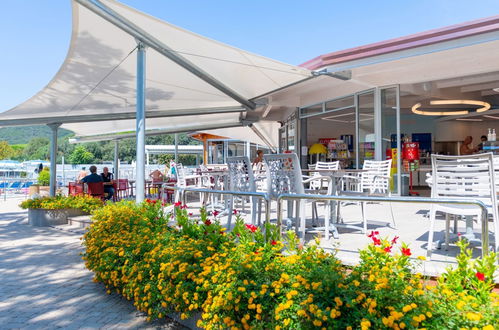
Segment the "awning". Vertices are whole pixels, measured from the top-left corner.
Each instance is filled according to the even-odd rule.
[[[63,123],[62,127],[75,131],[80,136],[135,130],[135,122],[132,118],[135,110],[136,39],[75,1],[73,5],[73,30],[70,47],[65,61],[59,71],[44,89],[27,101],[6,112],[0,113],[0,126],[13,125],[45,124],[58,122]],[[252,100],[258,96],[310,77],[312,73],[306,69],[286,64],[232,47],[171,25],[115,1],[101,0],[100,2],[128,20],[170,48],[173,53],[180,56],[245,99]],[[239,102],[153,49],[146,48],[146,109],[148,117],[156,114],[156,118],[147,120],[147,129],[156,128],[185,131],[191,127],[199,130],[201,125],[212,128],[218,124],[222,127],[241,122],[241,112],[246,110]],[[232,112],[214,113],[218,110],[232,108]],[[192,116],[178,116],[184,110]],[[161,116],[174,116],[165,118]]]

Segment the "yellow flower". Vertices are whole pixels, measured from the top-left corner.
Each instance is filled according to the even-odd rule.
[[[483,327],[482,330],[494,330],[494,326],[490,325],[487,325]]]
[[[418,256],[417,258],[420,260],[425,261],[426,259],[426,257],[424,256]]]

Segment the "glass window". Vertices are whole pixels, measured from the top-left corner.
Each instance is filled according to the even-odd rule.
[[[328,112],[333,112],[345,109],[345,108],[349,108],[354,111],[354,95],[326,102],[325,107],[325,111]]]
[[[311,116],[319,114],[323,112],[323,103],[321,103],[319,104],[310,106],[305,108],[301,108],[300,111],[300,117],[304,117]]]
[[[359,161],[359,165],[362,166],[364,160],[373,160],[375,157],[375,137],[374,124],[375,122],[374,117],[374,91],[373,91],[358,95],[358,139]]]

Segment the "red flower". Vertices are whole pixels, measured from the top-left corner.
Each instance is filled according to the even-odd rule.
[[[398,239],[399,239],[399,236],[395,236],[392,240],[391,242],[392,244],[396,244]]]
[[[190,216],[193,216],[193,213],[191,212],[187,214]]]
[[[379,232],[377,231],[371,231],[371,232],[368,236],[369,238],[373,238],[378,235],[379,235]]]
[[[390,253],[392,248],[392,246],[388,246],[384,248],[384,251],[388,253]]]
[[[205,221],[204,224],[208,226],[212,224],[212,223],[209,219]]]
[[[485,275],[483,273],[479,272],[478,271],[475,275],[478,280],[480,281],[484,281],[485,279]]]
[[[180,207],[182,209],[187,209],[187,205],[185,204]]]
[[[175,205],[173,206],[178,207],[182,205],[182,203],[180,201],[173,204]]]
[[[224,231],[220,231],[219,234],[221,235],[225,235],[225,232]]]
[[[233,211],[234,216],[236,214],[238,214],[238,212],[235,208]]]
[[[457,235],[459,238],[462,234],[461,233],[457,233]]]
[[[373,244],[377,246],[377,245],[381,245],[381,240],[376,237],[373,236],[372,238],[373,242]]]
[[[247,229],[251,231],[252,233],[257,232],[255,231],[259,228],[258,227],[254,225],[247,224],[245,225]]]
[[[274,240],[272,240],[271,243],[271,245],[277,245],[277,242]]]
[[[216,211],[213,211],[212,215],[215,217],[219,215],[220,213],[221,212],[214,210]]]
[[[402,254],[406,256],[411,256],[412,254],[410,249],[408,248],[406,248],[402,247],[401,250]]]

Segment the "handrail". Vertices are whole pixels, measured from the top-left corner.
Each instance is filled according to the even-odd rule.
[[[213,194],[230,195],[239,196],[258,197],[264,201],[265,207],[265,222],[270,224],[270,204],[271,200],[269,194],[264,192],[248,192],[236,191],[218,190],[202,188],[184,187],[170,186],[166,184],[163,184],[162,188],[165,188],[180,192],[182,201],[185,205],[185,192],[193,192]]]
[[[445,198],[410,197],[393,197],[371,196],[348,196],[326,195],[298,194],[282,194],[277,197],[277,225],[280,231],[282,227],[282,200],[299,200],[303,199],[325,201],[348,201],[371,202],[385,202],[408,203],[417,203],[421,204],[425,203],[434,204],[445,204],[468,205],[475,205],[481,208],[482,250],[482,256],[486,256],[488,253],[489,238],[488,233],[488,211],[486,206],[482,201],[470,199],[464,200]]]
[[[466,200],[446,198],[410,197],[394,197],[372,196],[351,196],[300,194],[281,194],[277,196],[277,225],[280,234],[282,226],[282,202],[285,200],[300,200],[302,199],[324,201],[347,201],[370,202],[389,202],[402,203],[435,204],[475,205],[481,208],[482,256],[488,255],[489,244],[488,225],[488,211],[486,206],[482,201],[471,199]],[[240,196],[258,197],[264,200],[265,206],[265,221],[270,224],[270,207],[271,199],[269,194],[264,192],[245,192],[207,189],[203,188],[182,187],[170,186],[163,184],[163,188],[171,189],[176,191],[178,190],[184,199],[184,192],[196,192],[212,194],[222,194]]]

